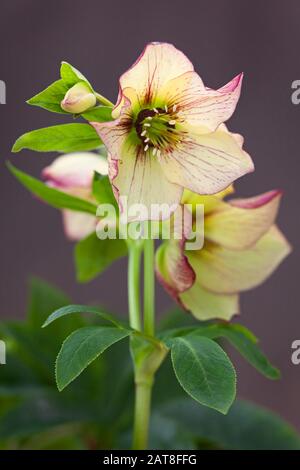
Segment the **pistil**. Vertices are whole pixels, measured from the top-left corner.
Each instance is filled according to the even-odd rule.
[[[175,126],[178,118],[177,105],[175,105],[171,108],[165,105],[161,108],[144,109],[139,112],[135,124],[135,128],[143,146],[145,152],[152,148],[152,156],[159,156],[161,150],[167,149],[176,145],[180,141],[179,137],[179,133]]]

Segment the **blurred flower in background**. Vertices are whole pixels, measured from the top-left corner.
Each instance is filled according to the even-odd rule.
[[[83,152],[79,153],[72,153],[60,156],[52,162],[50,166],[46,167],[42,172],[42,176],[48,185],[66,193],[86,200],[93,201],[92,190],[92,185],[95,171],[102,175],[107,175],[108,171],[107,161],[105,157],[96,153],[88,152]],[[97,220],[95,216],[87,213],[63,209],[63,222],[66,236],[73,241],[78,241],[95,231]]]
[[[255,197],[244,199],[233,199],[226,202],[223,199],[225,195],[233,191],[232,187],[227,190],[213,196],[199,196],[188,191],[184,192],[183,203],[198,204],[203,204],[205,214],[204,229],[205,241],[202,250],[190,251],[185,250],[185,244],[175,240],[165,241],[158,249],[156,258],[157,274],[159,279],[170,294],[186,309],[192,312],[194,316],[200,320],[208,320],[214,318],[230,320],[233,315],[239,313],[239,293],[257,286],[270,276],[277,267],[290,252],[292,248],[281,232],[274,224],[282,195],[281,191],[273,190]]]

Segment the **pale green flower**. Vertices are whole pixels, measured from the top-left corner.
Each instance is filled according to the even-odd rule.
[[[201,250],[189,251],[185,250],[185,240],[179,241],[172,240],[166,241],[158,248],[156,259],[156,267],[158,277],[169,293],[186,309],[192,312],[195,317],[201,320],[208,320],[214,318],[230,320],[233,315],[239,313],[239,293],[256,287],[269,277],[286,256],[290,253],[291,247],[279,229],[274,225],[282,193],[274,190],[252,198],[244,199],[233,199],[226,203],[223,199],[225,192],[212,196],[198,196],[190,192],[186,192],[183,199],[184,203],[204,204],[205,212],[204,228],[205,238],[204,246]]]

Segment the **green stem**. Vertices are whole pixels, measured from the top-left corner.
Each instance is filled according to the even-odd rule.
[[[112,102],[100,94],[96,92],[95,91],[95,95],[99,102],[106,106],[112,107],[115,105]]]
[[[134,427],[133,440],[133,450],[144,450],[147,448],[148,440],[148,435],[151,405],[151,401],[152,381],[148,383],[144,382],[136,384],[135,393]]]
[[[137,450],[146,449],[148,445],[148,441],[149,425],[151,409],[151,397],[154,378],[154,369],[150,367],[153,359],[146,355],[140,364],[136,364],[135,379],[136,383],[135,394],[134,427],[133,438],[133,449]],[[155,284],[154,261],[154,242],[150,237],[150,231],[148,231],[148,239],[144,240],[144,328],[143,332],[150,337],[154,337],[155,311],[154,303],[155,299]],[[150,229],[150,223],[148,223],[148,229]]]
[[[141,331],[140,303],[140,269],[141,251],[141,247],[139,243],[130,242],[128,245],[129,254],[128,263],[128,296],[129,314],[130,326],[135,329]]]
[[[128,243],[129,252],[128,273],[128,290],[130,321],[130,325],[135,329],[141,331],[141,322],[139,305],[140,297],[139,283],[140,277],[140,264],[141,246],[144,246],[144,324],[143,333],[154,340],[155,309],[154,305],[155,293],[154,250],[154,243],[148,231],[148,239],[144,240],[143,245],[139,243],[132,241]],[[156,344],[149,350],[149,346],[146,342],[146,346],[137,342],[132,339],[131,347],[133,355],[135,374],[135,398],[134,419],[133,442],[133,449],[137,450],[146,449],[148,445],[148,439],[150,415],[151,411],[151,395],[155,372],[163,359],[165,352],[159,349]],[[151,228],[149,223],[148,228]]]
[[[144,330],[145,334],[150,336],[154,336],[155,330],[155,277],[154,254],[154,241],[150,238],[144,241]]]

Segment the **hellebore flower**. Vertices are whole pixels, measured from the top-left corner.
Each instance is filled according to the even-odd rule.
[[[94,171],[106,176],[108,172],[108,167],[106,158],[95,153],[86,152],[82,153],[72,153],[61,156],[54,160],[51,165],[45,168],[41,174],[46,183],[54,187],[71,195],[92,201],[92,186]],[[94,231],[96,227],[97,221],[95,216],[88,214],[65,209],[62,211],[63,215],[63,222],[66,236],[72,241],[76,241],[80,240]]]
[[[225,202],[223,198],[230,189],[226,191],[212,196],[198,196],[188,191],[184,194],[183,202],[204,204],[204,229],[205,237],[204,245],[201,250],[189,251],[185,250],[185,241],[166,240],[157,251],[156,264],[157,276],[168,292],[187,310],[191,311],[194,316],[201,320],[208,320],[214,318],[229,320],[235,314],[239,314],[239,293],[255,287],[268,278],[281,262],[290,253],[291,248],[284,236],[274,224],[278,210],[282,192],[274,190],[255,197],[244,199],[235,199]]]
[[[68,90],[64,98],[61,102],[61,108],[65,111],[70,113],[77,114],[82,113],[95,106],[97,101],[95,94],[91,90],[88,84],[84,82],[79,82]]]
[[[166,204],[174,210],[180,202],[183,190],[187,188],[199,194],[213,194],[225,188],[238,178],[254,169],[252,160],[237,142],[233,135],[220,125],[230,118],[234,111],[240,95],[242,79],[242,73],[218,90],[207,89],[186,56],[172,45],[163,43],[150,43],[132,67],[120,77],[118,100],[112,114],[115,120],[110,122],[95,122],[91,123],[97,131],[107,148],[109,155],[109,173],[116,197],[128,196],[128,205],[139,203],[143,204],[151,211],[151,204]]]

